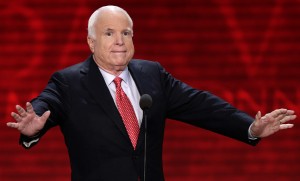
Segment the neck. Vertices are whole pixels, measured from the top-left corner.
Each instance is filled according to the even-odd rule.
[[[104,71],[115,76],[119,76],[124,70],[126,67],[122,66],[112,66],[111,68],[109,67],[104,66],[98,63],[95,58],[96,58],[93,54],[93,58],[98,67],[102,69]]]

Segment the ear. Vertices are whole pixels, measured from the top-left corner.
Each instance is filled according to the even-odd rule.
[[[92,38],[88,36],[87,37],[87,42],[92,53],[94,53],[94,45],[95,47],[94,43],[95,45],[95,40]]]

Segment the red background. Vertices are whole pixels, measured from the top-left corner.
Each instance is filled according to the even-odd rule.
[[[86,29],[89,16],[98,7],[110,4],[119,5],[128,11],[134,21],[134,39],[136,51],[135,58],[148,59],[158,61],[174,76],[196,88],[208,90],[230,102],[237,107],[253,115],[260,109],[264,114],[276,108],[285,107],[295,110],[299,114],[300,89],[299,85],[300,73],[300,0],[202,0],[186,0],[182,1],[166,0],[153,0],[149,1],[133,0],[122,1],[54,0],[12,0],[0,2],[0,130],[0,181],[20,180],[25,181],[56,181],[70,180],[69,160],[62,136],[57,127],[46,134],[38,145],[30,150],[25,150],[18,145],[18,132],[5,126],[5,122],[12,121],[10,114],[16,104],[23,105],[42,90],[53,72],[69,65],[82,61],[90,54],[86,41]],[[300,180],[300,145],[298,141],[300,137],[299,118],[292,130],[284,131],[265,139],[255,148],[219,135],[172,120],[167,121],[163,158],[166,181],[221,180]]]

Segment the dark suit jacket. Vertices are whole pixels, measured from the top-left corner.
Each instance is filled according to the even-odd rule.
[[[54,73],[43,92],[37,98],[32,101],[36,113],[40,115],[47,110],[51,110],[51,115],[44,128],[37,137],[41,137],[50,127],[59,125],[63,134],[70,158],[73,181],[90,181],[95,180],[100,181],[135,181],[140,177],[143,181],[144,125],[142,124],[136,151],[132,146],[124,125],[98,67],[90,56],[86,61]],[[148,113],[147,162],[147,181],[159,181],[164,180],[162,164],[162,148],[165,124],[166,118],[179,120],[253,145],[257,143],[248,139],[248,129],[253,119],[246,114],[238,110],[219,98],[205,91],[196,90],[176,79],[164,70],[159,63],[142,60],[131,60],[128,67],[141,95],[146,93],[152,96],[153,104]],[[28,141],[32,139],[21,135],[20,141]]]

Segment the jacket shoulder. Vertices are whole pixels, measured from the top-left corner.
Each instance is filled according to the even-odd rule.
[[[90,57],[85,60],[76,64],[69,66],[55,72],[54,74],[61,74],[66,76],[71,75],[78,74],[80,72],[86,72],[88,70],[91,60],[92,60],[91,57]]]
[[[145,71],[161,70],[164,69],[159,62],[149,60],[139,59],[132,59],[130,63],[129,62],[129,67],[139,68]]]
[[[150,65],[155,66],[156,65],[157,67],[158,62],[150,60],[140,59],[132,59],[130,63],[140,65]]]

